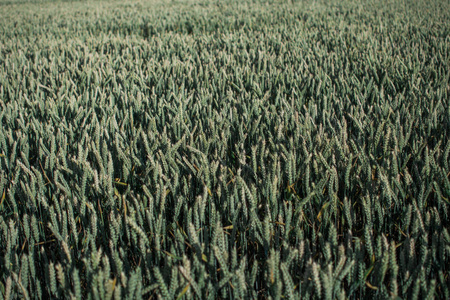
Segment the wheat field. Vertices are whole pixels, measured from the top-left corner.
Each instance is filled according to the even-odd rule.
[[[242,1],[50,1],[0,0],[0,299],[450,299],[450,2],[442,0]]]

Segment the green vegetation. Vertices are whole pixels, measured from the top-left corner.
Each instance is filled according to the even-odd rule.
[[[0,0],[0,299],[34,298],[133,299],[147,298],[184,299],[318,298],[331,299],[450,299],[450,3],[446,1],[261,1],[79,2]]]

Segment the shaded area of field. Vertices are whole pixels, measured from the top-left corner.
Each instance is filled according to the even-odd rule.
[[[302,2],[219,1],[127,2],[49,2],[27,3],[0,2],[0,298],[147,298],[320,298],[449,298],[450,114],[450,9],[448,1]]]

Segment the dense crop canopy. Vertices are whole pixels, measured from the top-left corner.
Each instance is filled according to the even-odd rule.
[[[450,6],[448,1],[229,1],[116,2],[0,1],[0,299],[30,298],[137,299],[143,298],[254,299],[362,298],[450,299]]]

